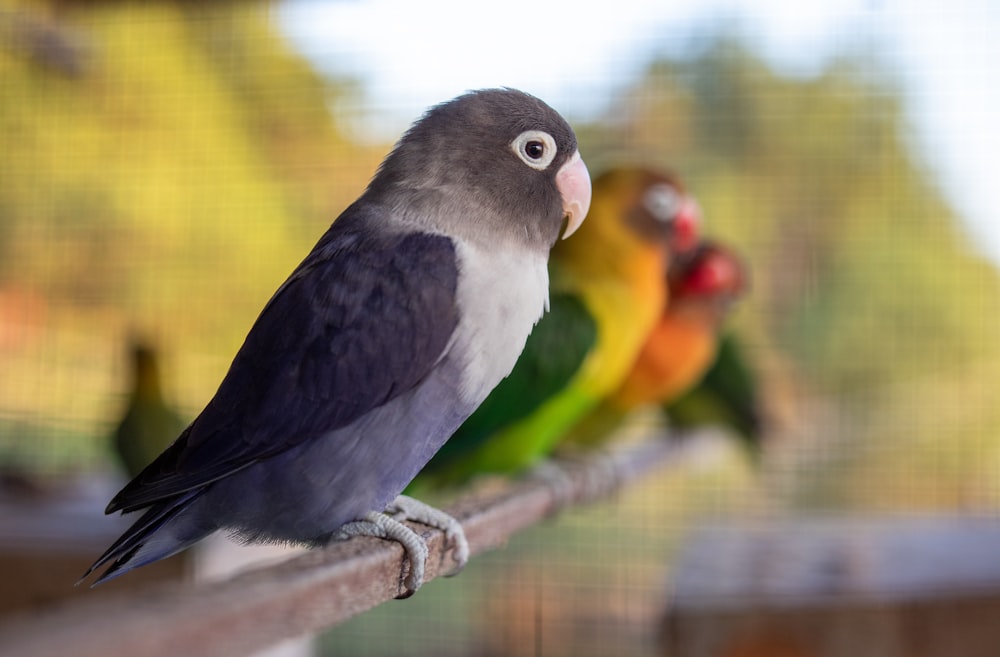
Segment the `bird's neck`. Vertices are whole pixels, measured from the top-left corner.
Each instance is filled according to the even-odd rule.
[[[563,278],[579,281],[585,286],[595,281],[610,281],[627,285],[641,295],[656,293],[663,294],[667,255],[664,247],[640,241],[633,237],[611,234],[606,240],[598,239],[581,240],[579,244],[570,244],[574,238],[558,244],[552,255],[554,284]]]

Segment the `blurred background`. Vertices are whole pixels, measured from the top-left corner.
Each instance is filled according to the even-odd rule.
[[[739,248],[753,271],[753,287],[729,322],[757,376],[765,428],[763,453],[754,460],[737,441],[714,442],[693,461],[631,489],[610,503],[575,511],[515,538],[506,549],[475,560],[459,578],[432,582],[412,600],[385,605],[320,637],[319,651],[330,654],[657,654],[659,627],[682,543],[702,525],[853,515],[970,514],[992,518],[1000,509],[1000,347],[995,323],[1000,313],[1000,217],[996,213],[994,161],[999,149],[1000,6],[988,1],[925,2],[857,1],[824,8],[780,2],[620,2],[597,4],[511,1],[489,5],[449,2],[4,2],[0,4],[0,467],[6,499],[43,500],[97,476],[101,495],[124,479],[112,437],[134,390],[135,345],[157,353],[156,393],[188,422],[211,396],[249,327],[268,298],[341,210],[357,196],[400,132],[428,106],[472,88],[512,85],[544,98],[573,123],[592,174],[615,163],[638,161],[677,170],[703,205],[707,232]],[[0,539],[17,535],[18,516],[7,503]],[[640,416],[634,426],[653,430],[655,422]]]

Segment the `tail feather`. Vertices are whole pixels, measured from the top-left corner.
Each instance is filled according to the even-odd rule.
[[[192,514],[181,514],[205,489],[199,489],[153,505],[127,530],[90,566],[77,583],[81,583],[100,567],[113,560],[111,564],[91,586],[96,586],[136,568],[171,556],[185,549],[214,531],[218,527],[201,522]]]

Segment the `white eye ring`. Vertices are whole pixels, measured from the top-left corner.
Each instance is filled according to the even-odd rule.
[[[539,171],[544,170],[549,166],[556,156],[557,148],[554,138],[544,131],[536,130],[528,130],[517,136],[510,145],[515,154],[528,166]]]
[[[643,204],[653,217],[657,220],[663,222],[671,221],[677,213],[680,207],[680,196],[674,188],[667,184],[661,183],[652,186],[648,189],[643,198]]]

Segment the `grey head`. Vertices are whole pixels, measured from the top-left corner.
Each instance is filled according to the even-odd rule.
[[[546,252],[558,238],[564,219],[570,219],[570,233],[586,214],[590,199],[590,179],[578,154],[576,137],[571,127],[554,109],[531,95],[510,88],[473,91],[433,107],[410,127],[381,165],[362,199],[388,205],[392,215],[407,223],[491,246],[513,242]]]

